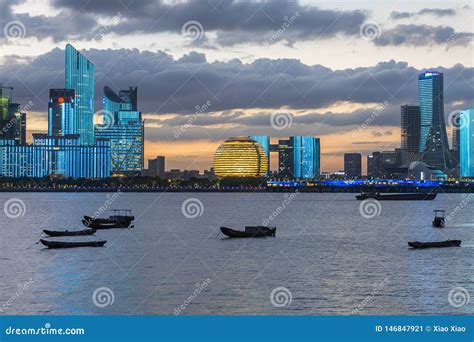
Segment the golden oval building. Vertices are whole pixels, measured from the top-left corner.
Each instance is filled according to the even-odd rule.
[[[264,177],[267,173],[269,161],[265,152],[259,143],[247,137],[235,137],[227,140],[219,146],[214,155],[213,167],[216,176],[220,178],[229,177]]]

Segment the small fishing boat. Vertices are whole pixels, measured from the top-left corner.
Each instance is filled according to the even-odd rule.
[[[356,196],[356,200],[375,199],[380,201],[383,200],[388,200],[393,201],[398,200],[402,201],[425,200],[433,200],[437,197],[437,193],[391,193],[383,194],[376,192],[378,193],[362,193]]]
[[[82,223],[87,227],[97,229],[125,228],[129,228],[134,218],[131,214],[131,210],[121,209],[113,209],[113,215],[110,215],[109,218],[97,218],[84,215],[86,216],[82,219]]]
[[[421,242],[417,241],[413,242],[408,242],[409,247],[416,249],[432,248],[453,247],[459,247],[461,244],[461,240],[445,240],[447,241],[433,242]]]
[[[82,230],[70,231],[67,230],[63,231],[59,231],[43,230],[44,233],[50,236],[56,237],[63,236],[78,236],[93,235],[96,231],[96,229],[86,229]]]
[[[276,231],[276,227],[258,226],[246,226],[244,231],[237,230],[225,227],[220,227],[221,232],[225,235],[232,238],[241,238],[264,237],[275,237]]]
[[[95,241],[69,242],[57,241],[51,241],[40,239],[40,242],[44,245],[49,248],[63,248],[84,247],[103,247],[107,241],[103,240]]]
[[[432,222],[432,225],[435,227],[441,227],[439,228],[445,227],[445,211],[443,210],[434,210],[435,216],[435,217]]]

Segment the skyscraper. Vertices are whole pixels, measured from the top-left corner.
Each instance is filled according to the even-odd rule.
[[[460,121],[462,124],[459,131],[460,149],[459,153],[460,157],[460,177],[474,177],[474,109],[468,109],[460,112]]]
[[[265,152],[266,153],[269,166],[269,168],[270,170],[270,140],[268,136],[249,136],[249,138],[257,142],[258,142]],[[269,174],[269,170],[267,171],[267,175]]]
[[[450,157],[444,116],[443,74],[438,72],[424,72],[418,76],[418,84],[420,108],[420,146],[419,150],[422,155],[422,160],[426,163],[442,170],[450,167]]]
[[[164,180],[165,176],[165,157],[163,156],[158,156],[154,159],[149,159],[148,162],[148,176],[157,176]]]
[[[419,154],[420,142],[420,106],[404,105],[401,108],[401,148],[406,151],[412,153]]]
[[[294,168],[294,173],[293,171],[294,178],[312,179],[319,176],[320,168],[320,139],[310,136],[295,136],[290,138],[293,142]]]
[[[362,173],[362,165],[361,161],[362,157],[360,153],[345,153],[344,156],[344,169],[345,175],[352,178],[361,177]]]
[[[76,97],[74,89],[50,89],[50,97],[48,105],[48,136],[61,136],[75,134],[77,130],[74,113],[75,107],[75,101]]]
[[[110,140],[111,148],[112,172],[117,175],[129,175],[140,174],[143,169],[144,125],[140,111],[132,108],[137,108],[137,88],[130,87],[130,90],[121,90],[118,96],[110,87],[104,86],[104,93],[103,102],[104,112],[104,123],[95,126],[95,137]]]
[[[65,88],[75,90],[76,98],[76,104],[73,117],[74,124],[73,125],[74,131],[70,134],[79,134],[81,144],[86,145],[94,145],[94,129],[93,125],[94,105],[94,65],[83,55],[79,52],[71,45],[67,43],[65,58]]]
[[[294,166],[293,143],[291,139],[287,139],[283,140],[279,140],[277,147],[278,155],[278,161],[279,165],[278,172],[281,177],[293,178]]]

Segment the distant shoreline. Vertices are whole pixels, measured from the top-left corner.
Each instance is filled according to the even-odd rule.
[[[125,187],[87,187],[65,188],[38,187],[32,188],[0,188],[0,192],[5,193],[19,193],[23,192],[32,193],[86,193],[90,192],[95,193],[111,193],[115,192],[132,193],[162,193],[166,192],[171,193],[291,193],[295,192],[306,193],[352,193],[354,194],[363,192],[370,193],[376,192],[387,193],[474,193],[474,186],[461,188],[457,187],[409,187],[405,186],[401,187],[343,187],[339,187],[309,188],[286,187],[276,188],[260,188],[254,187],[232,188],[220,189],[198,188],[147,188]]]

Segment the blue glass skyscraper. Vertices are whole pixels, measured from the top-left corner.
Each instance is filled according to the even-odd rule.
[[[76,98],[76,106],[74,116],[74,127],[77,131],[71,132],[71,134],[79,134],[81,144],[86,145],[94,145],[94,129],[93,125],[94,107],[94,65],[83,55],[79,52],[71,45],[67,43],[65,57],[65,88],[75,90]]]
[[[270,140],[268,136],[249,136],[249,138],[257,142],[258,142],[265,152],[266,153],[269,167],[270,170]],[[269,175],[269,171],[267,171],[267,175]]]
[[[460,166],[460,177],[474,177],[474,109],[468,109],[460,112],[460,117],[459,138],[460,144],[459,148]]]
[[[103,107],[104,109],[103,124],[95,125],[95,137],[110,140],[112,165],[110,170],[117,175],[127,175],[140,174],[143,169],[144,124],[142,119],[141,112],[137,111],[137,87],[126,90],[121,90],[118,95],[112,90],[107,85],[104,89]]]
[[[311,136],[296,136],[289,138],[293,143],[293,155],[294,167],[293,174],[294,178],[311,179],[316,178],[320,172],[320,143],[319,139]]]
[[[74,134],[77,130],[75,119],[75,100],[76,98],[74,89],[50,89],[50,97],[48,105],[48,135],[53,136],[60,136]]]
[[[444,116],[443,74],[438,72],[425,72],[419,75],[418,80],[418,84],[420,108],[420,141],[419,150],[423,161],[430,165],[442,170],[450,167],[450,155]]]

